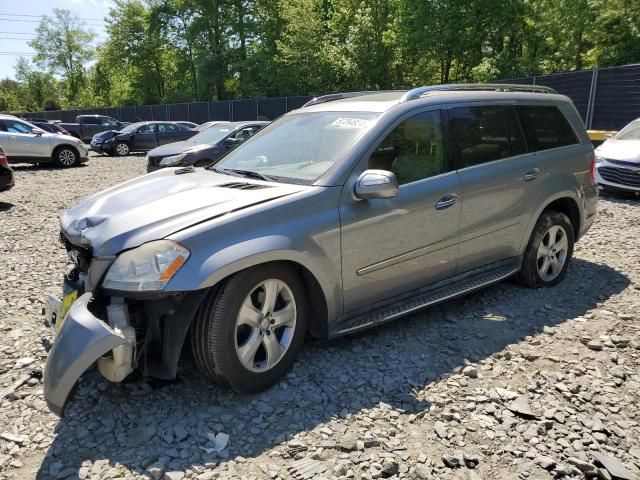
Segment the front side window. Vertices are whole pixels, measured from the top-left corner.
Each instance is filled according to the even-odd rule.
[[[578,144],[579,142],[571,126],[561,111],[555,106],[534,105],[530,106],[518,106],[516,107],[529,147],[529,151],[538,151],[570,145]]]
[[[4,131],[11,133],[31,133],[32,127],[25,123],[11,119],[4,119]]]
[[[285,182],[309,184],[325,174],[350,151],[352,147],[372,126],[380,114],[376,112],[344,112],[320,111],[287,114],[259,131],[237,148],[232,150],[213,167],[219,170],[229,169],[250,170]]]
[[[427,178],[445,172],[445,164],[443,144],[442,123],[440,111],[431,111],[416,115],[402,122],[389,133],[376,148],[369,159],[368,168],[392,171],[396,176],[400,185]]]
[[[510,134],[507,124],[505,113],[506,108],[501,106],[475,106],[473,107],[456,107],[448,110],[449,118],[449,143],[452,158],[457,169],[460,169],[497,160],[511,156]]]
[[[157,127],[155,124],[148,124],[141,126],[137,131],[138,134],[154,134]]]

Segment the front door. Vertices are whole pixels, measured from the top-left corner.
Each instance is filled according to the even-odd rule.
[[[133,144],[131,150],[138,150],[147,151],[152,149],[158,146],[157,135],[158,137],[157,127],[158,129],[158,124],[149,123],[139,128],[134,136],[133,140]]]
[[[41,158],[49,158],[51,154],[49,134],[36,135],[31,132],[34,127],[27,123],[16,119],[6,118],[0,121],[0,126],[2,146],[8,158],[12,161],[19,161],[21,158],[27,160]]]
[[[457,174],[447,165],[443,146],[442,114],[440,110],[427,110],[404,119],[382,138],[371,155],[352,175],[343,190],[340,206],[342,249],[342,265],[345,313],[443,279],[453,275],[456,267],[458,251],[457,236],[461,205],[460,184]],[[388,199],[360,200],[354,198],[353,189],[357,178],[364,169],[379,169],[391,171],[396,174],[400,187],[397,197]]]
[[[158,144],[163,145],[175,142],[190,137],[191,135],[186,136],[186,129],[182,131],[182,128],[175,124],[165,123],[167,124],[158,124]]]

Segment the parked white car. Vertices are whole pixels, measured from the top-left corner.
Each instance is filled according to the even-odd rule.
[[[9,163],[53,163],[60,167],[69,167],[76,166],[88,160],[88,150],[82,141],[71,136],[59,134],[48,133],[32,124],[11,115],[0,115],[0,143],[4,149]]]
[[[614,190],[633,192],[640,196],[640,118],[630,123],[614,136],[607,140],[595,150],[596,160],[596,182],[606,190]]]

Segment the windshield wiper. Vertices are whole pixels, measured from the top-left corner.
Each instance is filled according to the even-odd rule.
[[[273,177],[254,171],[250,170],[232,169],[222,169],[222,173],[232,172],[238,174],[242,176],[259,179],[261,180],[268,181],[276,182],[277,180]]]

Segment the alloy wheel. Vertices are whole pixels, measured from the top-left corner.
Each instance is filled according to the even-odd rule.
[[[554,280],[561,272],[566,261],[568,249],[568,243],[567,234],[564,228],[559,225],[552,225],[544,235],[537,249],[537,269],[541,279],[546,282]]]
[[[125,143],[118,143],[116,147],[116,151],[118,155],[122,156],[126,156],[129,152],[129,148],[127,144]]]
[[[291,345],[295,331],[297,313],[295,299],[290,287],[281,280],[272,278],[263,281],[254,287],[246,297],[240,308],[236,321],[235,336],[235,347],[237,356],[244,368],[251,371],[262,373],[271,369],[283,358]]]
[[[74,152],[68,149],[65,149],[60,151],[58,157],[60,164],[66,167],[69,167],[74,165],[76,161],[76,157]]]

